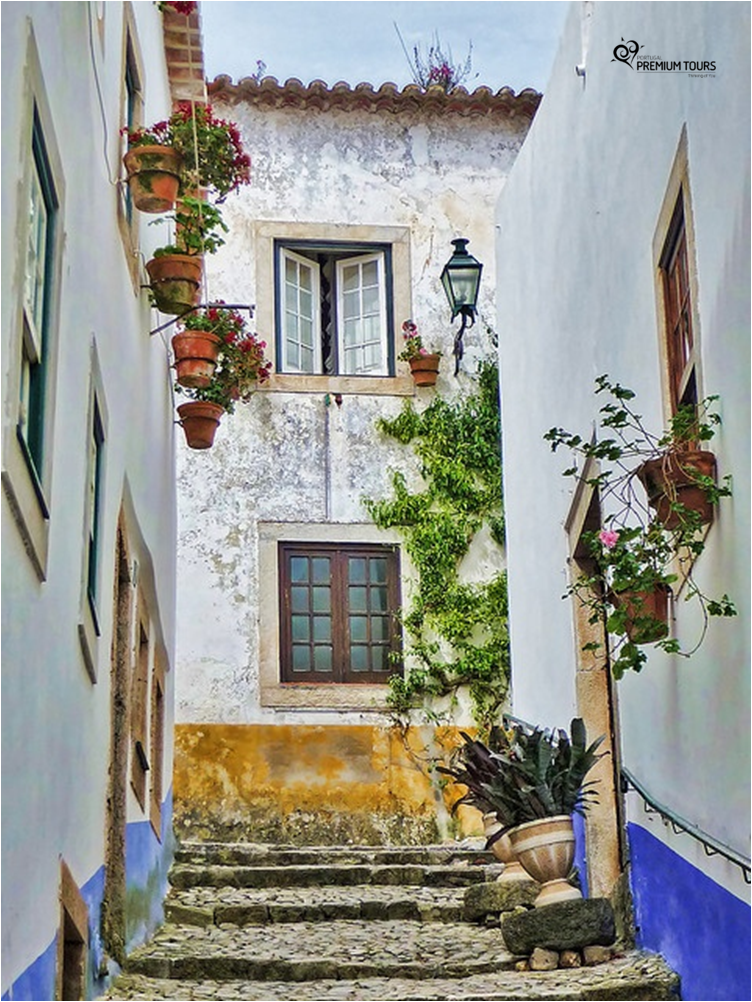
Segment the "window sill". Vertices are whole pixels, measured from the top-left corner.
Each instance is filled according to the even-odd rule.
[[[275,392],[356,395],[386,396],[415,396],[415,385],[411,375],[399,375],[392,377],[344,376],[335,376],[274,373],[264,385],[258,387],[258,392]]]
[[[49,533],[49,511],[42,489],[14,427],[12,432],[6,434],[5,450],[2,477],[3,487],[25,547],[40,581],[46,580],[47,557]]]
[[[387,708],[386,699],[389,689],[388,685],[372,683],[356,684],[339,684],[280,683],[263,686],[261,692],[261,705],[268,708],[353,710],[363,712],[385,712]]]

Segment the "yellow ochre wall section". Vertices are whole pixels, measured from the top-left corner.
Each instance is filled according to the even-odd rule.
[[[408,750],[398,729],[374,726],[178,724],[175,729],[174,810],[178,837],[214,837],[255,841],[291,841],[305,844],[347,842],[408,844],[440,840],[451,835],[481,833],[480,813],[467,809],[455,820],[448,810],[465,788],[431,782],[415,758],[447,751],[460,742],[455,729],[410,728]]]

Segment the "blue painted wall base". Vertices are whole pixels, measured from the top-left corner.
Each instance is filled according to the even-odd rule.
[[[750,907],[674,852],[639,825],[629,823],[628,829],[631,863],[630,875],[638,946],[661,954],[681,978],[681,998],[690,1002],[749,1000],[752,996],[750,989]]]

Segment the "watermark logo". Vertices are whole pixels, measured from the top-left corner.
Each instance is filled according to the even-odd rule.
[[[633,69],[633,62],[640,49],[645,47],[639,45],[638,41],[632,40],[625,42],[622,36],[621,42],[614,48],[612,61],[619,61],[625,64],[631,69]]]
[[[637,73],[681,73],[693,77],[714,77],[716,73],[716,61],[700,60],[666,59],[657,55],[646,55],[643,51],[645,47],[635,40],[626,40],[622,37],[620,43],[614,47],[612,62],[616,61],[624,64]]]

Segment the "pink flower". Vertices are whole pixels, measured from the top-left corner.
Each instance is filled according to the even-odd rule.
[[[616,531],[608,529],[604,529],[599,532],[598,537],[599,541],[608,549],[612,549],[618,541],[619,537],[619,533]]]

